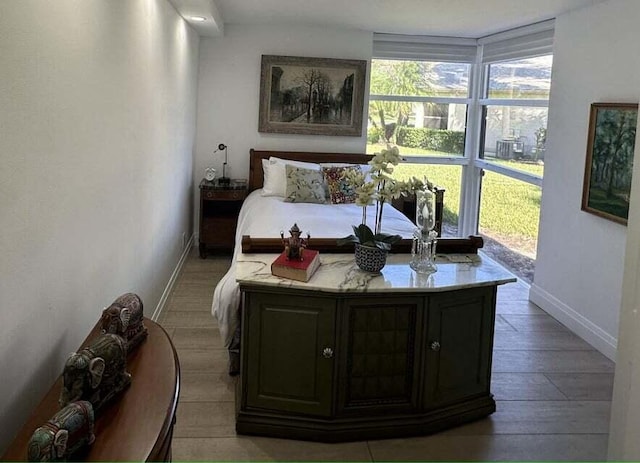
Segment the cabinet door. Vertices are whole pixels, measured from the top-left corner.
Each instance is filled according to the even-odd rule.
[[[424,299],[420,297],[366,297],[368,298],[347,298],[341,308],[339,325],[344,328],[341,335],[340,360],[339,406],[342,413],[349,412],[363,414],[371,412],[379,414],[381,410],[394,411],[409,411],[417,409],[417,373],[414,368],[418,354],[416,346],[418,319],[421,320]]]
[[[216,248],[220,248],[233,249],[235,240],[235,234],[238,214],[243,201],[231,200],[204,200],[204,195],[210,191],[201,193],[201,205],[200,220],[199,239],[200,243]],[[215,194],[220,195],[227,192],[223,191]]]
[[[455,291],[431,295],[428,300],[427,336],[425,348],[425,407],[430,408],[451,404],[457,401],[489,394],[493,337],[493,330],[495,315],[495,287]]]
[[[245,320],[246,325],[243,331],[243,343],[247,347],[242,368],[242,379],[247,391],[246,406],[273,410],[324,416],[331,415],[332,383],[333,379],[335,327],[335,300],[330,298],[301,297],[282,294],[248,293]]]

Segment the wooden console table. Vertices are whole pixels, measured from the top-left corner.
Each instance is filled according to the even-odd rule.
[[[96,418],[95,427],[96,441],[77,457],[89,461],[171,461],[171,442],[180,388],[180,370],[178,357],[171,341],[164,329],[154,322],[145,318],[145,325],[148,330],[148,339],[127,357],[127,370],[132,374],[132,382],[129,388],[115,398]],[[2,457],[6,461],[26,461],[28,442],[35,429],[43,424],[59,410],[58,401],[63,380],[58,379],[18,433]],[[99,332],[97,325],[81,346],[88,344]]]
[[[322,264],[308,283],[272,277],[269,266],[276,255],[241,255],[237,264],[236,276],[243,294],[241,349],[242,360],[237,400],[236,430],[240,433],[332,442],[395,437],[429,433],[480,418],[495,411],[495,402],[490,391],[491,366],[497,285],[515,281],[511,274],[489,260],[475,254],[441,256],[438,271],[430,275],[418,275],[407,266],[411,255],[390,255],[380,276],[359,271],[350,255],[321,254]]]

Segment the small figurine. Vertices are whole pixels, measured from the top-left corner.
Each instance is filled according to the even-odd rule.
[[[307,233],[307,239],[301,238],[302,233],[295,222],[293,226],[289,231],[291,235],[290,237],[285,239],[284,232],[280,232],[282,241],[287,259],[303,260],[303,253],[308,244],[310,237],[309,233]]]
[[[143,311],[143,304],[141,298],[137,295],[133,293],[126,293],[117,298],[109,307],[104,309],[101,319],[101,325],[102,333],[109,333],[116,334],[123,337],[127,342],[127,352],[129,353],[143,341],[147,338],[148,333],[143,321],[144,316]]]
[[[129,385],[131,381],[131,376],[126,370],[126,360],[127,348],[126,341],[120,336],[113,334],[102,334],[94,342],[77,353],[72,353],[65,364],[63,375],[63,383],[59,403],[62,408],[70,402],[81,400],[87,400],[91,402],[96,412],[110,399]]]
[[[29,461],[65,461],[83,446],[92,444],[95,440],[94,427],[94,412],[91,403],[87,401],[77,401],[69,404],[58,412],[42,426],[37,428],[29,441],[27,455]]]

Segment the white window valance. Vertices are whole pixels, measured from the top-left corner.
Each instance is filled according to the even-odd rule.
[[[477,44],[475,39],[454,38],[442,37],[374,33],[373,40],[373,57],[379,59],[419,60],[441,62],[464,62],[471,63],[475,62],[477,51]]]
[[[488,64],[502,61],[528,58],[552,54],[553,50],[554,26],[554,21],[550,20],[484,37],[478,40],[478,44],[482,46],[482,62]]]
[[[442,62],[458,62],[475,63],[479,49],[482,48],[482,62],[486,64],[515,59],[523,59],[538,56],[553,54],[554,20],[549,20],[476,39],[447,37],[373,33],[373,59],[380,59],[419,60]]]

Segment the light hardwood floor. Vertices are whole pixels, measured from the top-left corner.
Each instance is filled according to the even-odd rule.
[[[159,321],[172,337],[181,362],[182,384],[173,444],[173,461],[197,460],[234,461],[352,461],[480,460],[606,460],[606,454],[614,364],[536,306],[527,301],[527,287],[519,282],[499,288],[493,362],[492,391],[497,401],[497,411],[487,418],[459,427],[425,437],[329,444],[236,435],[234,428],[234,380],[226,374],[227,358],[215,321],[210,312],[214,286],[228,269],[230,257],[199,259],[195,251],[190,254]]]

